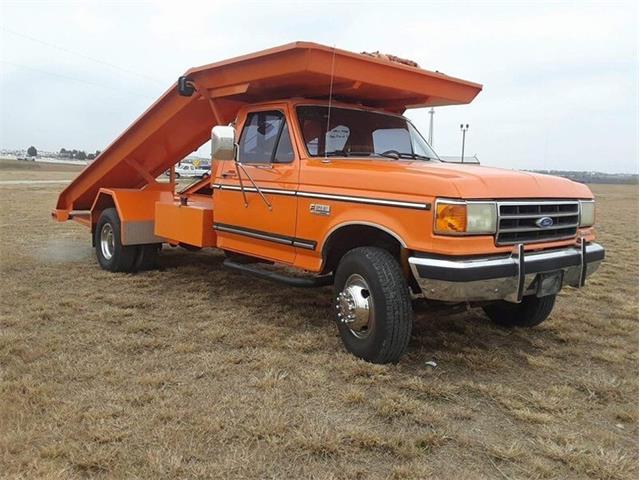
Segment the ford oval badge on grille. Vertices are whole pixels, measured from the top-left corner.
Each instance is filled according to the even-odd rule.
[[[538,219],[537,219],[535,223],[539,228],[546,228],[550,227],[554,224],[554,220],[550,217],[542,217]]]

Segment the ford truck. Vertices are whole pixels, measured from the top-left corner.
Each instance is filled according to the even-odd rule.
[[[557,177],[480,166],[443,163],[404,113],[409,108],[467,104],[483,89],[479,84],[424,69],[396,57],[359,54],[306,42],[299,42],[188,70],[63,191],[52,214],[57,221],[75,220],[89,227],[99,266],[113,272],[132,272],[154,268],[163,244],[193,249],[216,248],[227,254],[223,265],[243,273],[299,287],[333,286],[333,315],[347,351],[375,364],[397,362],[408,347],[413,323],[412,302],[418,298],[443,306],[465,305],[482,308],[490,319],[506,327],[533,327],[550,316],[560,288],[581,288],[604,258],[604,248],[595,242],[595,201],[588,186]],[[211,175],[177,192],[174,165],[209,140],[211,144]],[[169,181],[157,179],[169,168]]]

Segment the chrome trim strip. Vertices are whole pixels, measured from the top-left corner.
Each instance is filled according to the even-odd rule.
[[[266,232],[258,231],[230,225],[215,223],[213,226],[214,230],[255,238],[260,240],[269,241],[280,244],[311,250],[315,250],[316,246],[316,242],[279,235]]]
[[[526,265],[527,259],[525,253],[524,246],[521,242],[515,246],[514,256],[518,256],[514,260],[516,261],[518,266],[517,275],[518,279],[517,290],[515,296],[515,303],[520,303],[524,295],[525,285],[524,286],[525,278]]]
[[[539,218],[541,215],[553,217],[563,217],[578,216],[579,212],[563,212],[561,213],[557,213],[535,214],[511,215],[501,215],[500,219],[520,219]]]
[[[388,200],[366,197],[362,197],[343,195],[327,194],[303,191],[298,191],[297,195],[302,197],[311,198],[316,198],[340,201],[344,201],[358,203],[372,204],[395,207],[419,209],[426,210],[430,210],[431,206],[429,203],[406,202],[404,201]]]
[[[450,260],[438,258],[414,257],[410,257],[408,260],[410,264],[459,270],[472,269],[486,267],[490,268],[513,264],[517,263],[517,257],[520,252],[520,244],[515,244],[513,253],[507,257],[487,257],[483,258]],[[524,259],[526,263],[555,259],[559,259],[573,256],[579,253],[579,248],[573,247],[539,253],[533,252],[524,252]],[[601,246],[597,244],[591,244],[586,246],[587,251],[593,252],[602,250]]]
[[[540,227],[536,230],[530,227],[505,228],[501,229],[499,233],[516,233],[521,232],[544,231],[557,230],[561,229],[570,228],[574,229],[578,226],[577,222],[576,224],[565,224],[553,225],[548,227],[540,228]],[[547,216],[551,217],[551,215],[538,215],[538,217]]]
[[[569,240],[575,238],[577,234],[572,234],[566,236],[546,238],[541,239],[527,240],[518,240],[518,243],[529,244],[547,244],[555,242],[559,242]],[[496,246],[511,246],[517,243],[505,242],[496,242]]]
[[[466,260],[449,260],[432,258],[410,257],[409,260],[410,264],[452,269],[459,270],[472,269],[480,267],[495,267],[499,266],[510,265],[514,263],[513,257],[491,258],[486,258]]]
[[[314,250],[315,248],[316,247],[312,244],[313,243],[296,240],[293,241],[293,246],[306,249]]]
[[[578,246],[580,253],[580,275],[579,286],[581,287],[585,285],[586,281],[587,266],[586,257],[586,244],[585,240],[582,236],[579,240]]]
[[[264,193],[277,194],[282,195],[295,196],[297,191],[283,189],[279,189],[259,188]],[[242,191],[242,188],[240,186],[219,184],[214,184],[213,187],[224,190],[237,191]],[[254,193],[258,193],[257,189],[253,187],[244,187],[244,191]]]
[[[427,210],[431,209],[431,203],[410,202],[394,200],[388,200],[368,197],[364,197],[345,195],[329,194],[305,191],[299,191],[280,189],[259,188],[262,192],[266,193],[293,196],[295,195],[306,198],[315,198],[340,201],[388,206],[404,208],[409,208]],[[223,184],[213,184],[213,188],[225,190],[238,191],[242,190],[239,186]],[[244,190],[250,192],[257,192],[256,188],[245,187]]]
[[[579,200],[559,200],[555,201],[549,199],[539,200],[540,201],[532,200],[516,200],[512,201],[506,200],[497,200],[498,205],[512,205],[516,206],[539,205],[564,205],[577,204]]]
[[[600,244],[594,243],[590,243],[586,245],[586,253],[591,253],[603,251],[605,249]]]
[[[532,261],[542,261],[546,260],[557,259],[574,256],[576,252],[575,248],[571,247],[560,250],[555,250],[547,252],[537,253],[533,252],[526,255],[525,257]]]
[[[292,241],[287,239],[274,236],[268,234],[260,233],[232,227],[214,224],[214,229],[224,232],[232,233],[236,234],[273,242],[282,244],[291,245]]]

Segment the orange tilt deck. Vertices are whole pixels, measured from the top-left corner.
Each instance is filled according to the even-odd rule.
[[[97,219],[88,213],[100,203],[99,191],[113,195],[114,189],[147,189],[146,199],[156,201],[167,196],[173,185],[155,183],[155,178],[206,142],[214,125],[226,124],[234,120],[239,109],[244,105],[267,100],[296,97],[327,98],[331,89],[335,100],[350,102],[398,113],[408,108],[469,103],[479,92],[481,85],[390,61],[305,42],[297,42],[248,55],[191,69],[185,73],[196,93],[189,97],[180,95],[175,83],[63,191],[52,214],[59,222],[71,219],[94,224]],[[134,211],[138,220],[154,222],[152,205]],[[125,212],[120,212],[124,223],[129,221]]]

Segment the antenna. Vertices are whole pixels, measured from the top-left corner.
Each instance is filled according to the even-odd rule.
[[[325,131],[324,154],[324,162],[328,162],[327,149],[327,136],[329,132],[330,122],[332,103],[333,87],[334,79],[335,55],[335,44],[333,47],[333,51],[331,67],[330,84],[329,95],[328,108],[327,123]]]
[[[428,142],[431,147],[433,147],[433,143],[434,123],[434,118],[435,110],[432,106],[428,112],[430,116],[429,130],[428,137]]]

